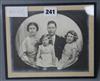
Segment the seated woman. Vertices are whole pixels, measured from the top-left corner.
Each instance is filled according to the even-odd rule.
[[[36,67],[36,63],[35,65],[36,60],[37,48],[37,46],[36,46],[38,42],[38,40],[36,36],[37,32],[38,32],[39,28],[37,24],[38,23],[32,22],[27,25],[27,30],[29,33],[29,34],[22,43],[21,48],[20,46],[21,56],[22,60],[26,63],[34,67]]]
[[[74,31],[72,30],[68,32],[65,36],[66,42],[62,55],[62,57],[57,66],[57,69],[63,69],[68,67],[75,63],[78,59],[78,53],[79,55],[77,44],[76,42],[78,38],[77,33]]]

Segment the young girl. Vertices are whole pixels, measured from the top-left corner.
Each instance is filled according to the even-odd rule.
[[[78,59],[78,53],[79,55],[78,50],[78,48],[76,42],[78,38],[77,33],[74,31],[70,31],[65,35],[66,43],[63,51],[62,58],[59,63],[57,68],[59,69],[63,69],[75,63]]]
[[[28,64],[34,67],[36,66],[35,61],[36,57],[37,49],[36,45],[38,41],[36,37],[36,34],[39,28],[38,27],[37,23],[32,22],[30,23],[29,23],[27,27],[27,31],[29,32],[29,37],[28,35],[22,43],[21,48],[21,57],[23,61],[24,61]]]
[[[49,36],[47,35],[43,35],[41,39],[42,41],[42,45],[39,46],[37,57],[37,65],[44,68],[42,69],[45,70],[48,68],[46,67],[52,67],[54,62],[55,57],[54,54],[55,56],[54,51],[54,47],[50,44],[49,40]]]

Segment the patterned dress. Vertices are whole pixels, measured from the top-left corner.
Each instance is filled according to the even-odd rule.
[[[70,44],[66,44],[63,51],[62,57],[57,66],[57,67],[61,68],[65,68],[70,66],[75,63],[78,59],[77,54],[78,56],[78,51],[77,44],[76,43],[72,43]]]
[[[46,46],[40,45],[38,50],[37,59],[37,65],[43,67],[53,67],[54,65],[53,66],[54,62],[55,61],[53,61],[55,57],[54,54],[55,56],[54,51],[54,47],[51,45]]]
[[[23,59],[23,55],[25,57],[24,60],[27,60],[28,59],[30,64],[33,65],[35,65],[35,62],[37,50],[36,45],[38,41],[35,37],[27,37],[22,43],[20,53]]]

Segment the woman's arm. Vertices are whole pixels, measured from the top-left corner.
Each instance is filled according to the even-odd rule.
[[[27,44],[27,40],[25,39],[22,43],[20,47],[20,51],[19,49],[20,53],[19,53],[22,60],[25,61],[29,61],[28,57],[27,56],[27,48],[26,50]]]
[[[71,52],[71,56],[68,58],[70,58],[68,64],[71,64],[75,61],[76,57],[76,53],[77,53],[76,49],[72,49]]]
[[[24,52],[22,57],[21,57],[23,61],[25,61],[29,62],[29,58],[27,57],[26,52]]]
[[[36,58],[38,58],[36,59],[40,58],[41,54],[40,53],[40,48],[41,50],[40,46],[39,46]]]

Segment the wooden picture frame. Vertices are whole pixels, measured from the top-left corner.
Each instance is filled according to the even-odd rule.
[[[19,4],[13,5],[3,5],[3,26],[4,30],[5,48],[5,52],[6,50],[5,56],[6,76],[8,79],[17,78],[17,79],[22,78],[53,78],[73,77],[94,77],[94,35],[95,17],[95,8],[96,4],[94,3],[61,3],[59,4],[35,4],[23,5]],[[25,28],[27,28],[24,26],[28,25],[28,23],[33,21],[38,23],[39,29],[39,36],[38,34],[39,40],[43,34],[47,33],[46,30],[47,22],[51,20],[50,19],[55,21],[57,25],[58,30],[57,31],[57,35],[64,38],[66,32],[70,31],[71,30],[75,30],[78,35],[79,40],[80,39],[78,44],[79,46],[79,51],[78,60],[74,63],[65,68],[60,70],[55,67],[47,67],[47,69],[45,70],[35,68],[31,66],[27,63],[23,61],[18,51],[22,42],[28,34]],[[94,8],[94,13],[93,11],[92,15],[85,11],[90,7]],[[49,11],[48,13],[44,12],[46,11],[47,8]],[[54,12],[51,11],[53,8]],[[67,27],[67,31],[66,29],[65,27]],[[65,22],[66,20],[66,24]]]

